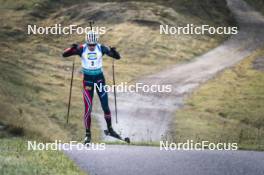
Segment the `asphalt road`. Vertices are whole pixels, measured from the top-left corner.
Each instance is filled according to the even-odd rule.
[[[160,151],[159,147],[132,146],[112,145],[108,145],[105,150],[97,151],[83,151],[73,150],[65,153],[68,155],[81,167],[81,169],[87,172],[91,175],[264,175],[264,152],[242,151],[211,151],[207,150],[203,151],[166,151],[164,150]]]

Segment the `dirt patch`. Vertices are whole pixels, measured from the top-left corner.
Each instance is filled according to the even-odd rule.
[[[134,19],[136,20],[132,20],[132,22],[138,24],[139,25],[146,26],[154,28],[160,27],[159,26],[163,24],[158,21],[154,21],[146,20]]]
[[[25,133],[23,128],[21,127],[10,125],[6,125],[0,122],[0,138],[7,137],[20,137],[24,136]]]

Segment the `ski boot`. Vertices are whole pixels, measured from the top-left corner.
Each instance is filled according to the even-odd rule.
[[[116,133],[112,127],[109,127],[108,130],[109,135],[113,137],[121,139],[120,135]]]
[[[86,135],[84,141],[84,145],[90,146],[89,145],[91,141],[91,133],[90,132],[86,132]]]

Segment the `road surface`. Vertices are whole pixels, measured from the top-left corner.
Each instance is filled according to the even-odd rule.
[[[208,151],[210,150],[202,151],[160,151],[158,147],[129,146],[113,145],[108,145],[104,151],[75,151],[66,152],[78,165],[83,170],[87,172],[91,175],[264,175],[264,152],[238,151]]]

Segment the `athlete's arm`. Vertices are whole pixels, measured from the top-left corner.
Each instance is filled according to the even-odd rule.
[[[68,57],[73,55],[77,55],[81,56],[83,48],[83,47],[82,45],[72,44],[73,45],[69,48],[65,49],[62,55],[64,57]]]
[[[110,48],[103,45],[101,45],[102,53],[107,55],[111,57],[116,59],[120,59],[121,58],[120,54],[116,51],[116,48],[112,47],[110,47]]]

